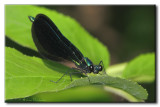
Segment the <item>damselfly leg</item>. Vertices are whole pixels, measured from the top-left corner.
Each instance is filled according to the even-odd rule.
[[[65,75],[69,74],[72,82],[72,74],[75,74],[82,73],[80,74],[85,73],[87,75],[85,71],[83,69],[75,68],[71,68],[73,69],[81,71],[79,72],[68,72],[68,71],[61,76],[57,81],[50,80],[51,82],[58,83]],[[89,81],[90,83],[90,80],[88,76],[87,76]]]
[[[104,66],[102,59],[99,64],[99,66],[102,65],[103,71],[102,70],[103,74],[107,75],[106,74]]]

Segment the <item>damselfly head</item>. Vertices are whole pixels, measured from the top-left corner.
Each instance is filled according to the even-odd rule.
[[[101,65],[94,65],[94,71],[93,72],[94,74],[98,74],[100,70],[101,72],[103,68]]]
[[[100,65],[94,65],[91,61],[90,59],[89,61],[89,59],[85,57],[85,60],[88,67],[88,71],[89,73],[93,72],[94,74],[98,74],[100,70],[101,72],[103,68],[102,65],[98,64]]]

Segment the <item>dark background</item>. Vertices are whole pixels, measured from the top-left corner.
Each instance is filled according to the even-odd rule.
[[[102,43],[108,47],[110,53],[111,59],[111,65],[114,64],[128,61],[142,53],[153,52],[155,52],[155,42],[156,34],[155,29],[156,10],[154,5],[146,6],[116,6],[94,5],[86,5],[80,6],[82,5],[72,6],[58,6],[60,5],[54,6],[46,6],[46,5],[42,7],[45,7],[51,9],[53,9],[59,12],[69,16],[77,20],[90,34],[99,39]]]

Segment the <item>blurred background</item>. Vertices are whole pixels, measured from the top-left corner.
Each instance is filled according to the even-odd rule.
[[[46,6],[46,5],[42,7],[44,7],[55,10],[62,13],[75,19],[93,36],[99,39],[102,43],[108,47],[111,57],[111,61],[110,65],[114,64],[128,61],[142,53],[153,52],[155,52],[156,33],[155,29],[156,29],[155,21],[156,17],[155,13],[156,13],[154,5],[146,6],[119,6],[91,5],[85,5],[63,6],[59,5],[55,6]]]

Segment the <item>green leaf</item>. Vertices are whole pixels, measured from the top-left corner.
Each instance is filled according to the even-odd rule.
[[[71,70],[70,69],[62,65],[55,62],[52,62],[47,60],[43,60],[35,57],[31,57],[24,55],[16,50],[12,48],[6,48],[5,54],[6,54],[5,66],[6,64],[5,73],[5,83],[6,95],[6,99],[20,98],[25,97],[41,92],[45,91],[52,90],[56,91],[61,89],[65,87],[65,85],[70,83],[70,81],[71,81],[69,76],[65,76],[61,81],[59,84],[55,84],[52,82],[49,81],[52,80],[57,81],[67,70]],[[75,78],[79,78],[77,76],[73,76],[73,80]]]
[[[92,84],[102,84],[116,89],[120,89],[121,90],[125,92],[123,93],[127,93],[129,94],[133,97],[138,100],[138,99],[141,100],[147,99],[147,97],[148,95],[146,90],[135,82],[123,79],[116,77],[111,77],[106,75],[104,76],[97,75],[95,76],[91,76],[89,77],[91,81]],[[88,81],[87,83],[88,79],[86,78],[82,79],[78,79],[74,81],[67,87],[65,88],[69,88],[78,86],[82,86],[89,85]]]
[[[82,52],[85,57],[89,57],[95,64],[97,64],[102,60],[104,64],[105,68],[107,68],[109,64],[109,53],[106,47],[95,38],[89,34],[86,30],[82,28],[82,26],[73,19],[71,17],[67,16],[64,15],[55,11],[51,10],[41,7],[26,5],[8,5],[5,7],[6,13],[5,18],[6,18],[5,22],[6,28],[6,34],[9,38],[23,46],[28,47],[32,49],[36,50],[36,48],[33,42],[31,34],[31,24],[32,24],[28,18],[28,16],[33,16],[34,18],[37,14],[41,13],[46,15],[55,23],[62,33],[66,37]]]
[[[130,61],[123,72],[123,75],[121,75],[125,78],[133,80],[139,82],[153,82],[155,79],[155,54],[153,53],[149,53],[147,54],[143,54]]]
[[[6,102],[109,102],[114,101],[114,99],[111,95],[111,94],[107,92],[104,90],[103,90],[102,86],[85,86],[83,87],[78,87],[72,88],[65,90],[57,92],[44,92],[36,94],[32,96],[26,98],[16,99],[9,100]]]
[[[50,92],[55,92],[66,89],[73,88],[71,87],[86,86],[92,84],[101,84],[118,89],[119,89],[124,92],[129,94],[139,101],[144,100],[147,98],[147,94],[146,90],[135,82],[130,81],[123,79],[112,77],[105,75],[105,76],[97,74],[98,75],[93,76],[89,76],[91,82],[89,82],[88,78],[83,78],[79,79],[81,75],[73,75],[73,77],[74,81],[70,82],[70,77],[69,75],[64,77],[57,83],[50,82],[50,79],[51,80],[55,81],[59,79],[65,71],[69,70],[68,68],[60,64],[53,62],[34,57],[31,57],[24,55],[18,51],[12,48],[6,47],[5,54],[6,52],[6,58],[5,63],[6,67],[5,78],[5,84],[6,100],[11,99],[28,97],[37,93],[43,92],[47,92],[52,91]]]

